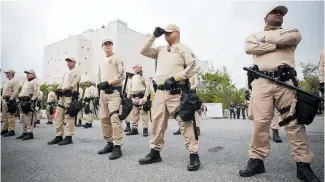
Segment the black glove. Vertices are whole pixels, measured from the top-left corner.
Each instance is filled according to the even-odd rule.
[[[165,89],[167,90],[171,90],[173,87],[174,84],[175,86],[176,82],[176,81],[174,77],[170,77],[172,78],[167,79],[164,84]]]
[[[153,34],[154,34],[155,37],[159,37],[165,33],[165,30],[159,27],[156,27]]]
[[[320,82],[319,89],[322,93],[323,91],[324,93],[324,82],[322,82],[321,84]]]
[[[109,87],[109,85],[107,81],[103,82],[99,82],[101,83],[97,84],[97,88],[101,90],[102,90]]]

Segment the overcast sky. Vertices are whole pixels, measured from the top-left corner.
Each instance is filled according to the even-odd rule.
[[[27,1],[1,2],[1,69],[5,70],[11,68],[15,69],[19,76],[24,76],[23,71],[30,68],[34,68],[38,75],[42,76],[42,63],[44,51],[44,46],[65,39],[70,34],[78,34],[89,28],[97,29],[113,20],[119,19],[127,23],[128,27],[142,33],[152,33],[156,26],[165,26],[171,23],[177,24],[181,31],[181,41],[191,47],[195,53],[200,59],[212,61],[217,69],[225,65],[231,74],[234,83],[239,87],[244,87],[245,73],[241,68],[252,63],[251,57],[245,54],[243,46],[246,38],[251,33],[263,30],[265,13],[272,7],[278,5],[286,5],[289,10],[284,19],[283,27],[293,26],[301,31],[303,38],[296,51],[296,62],[307,62],[318,63],[320,53],[324,45],[324,1],[304,2],[239,2],[215,0],[162,0],[117,0],[89,0],[85,1],[61,0],[51,1]],[[159,44],[164,43],[161,38]]]

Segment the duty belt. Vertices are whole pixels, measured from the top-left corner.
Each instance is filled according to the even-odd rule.
[[[280,78],[281,81],[286,81],[292,78],[297,76],[297,74],[295,70],[296,69],[290,68],[292,69],[289,69],[283,72],[284,71],[275,70],[277,71],[258,71],[261,73],[270,77],[275,78]]]
[[[4,96],[3,98],[7,103],[9,101],[10,97],[11,96]]]
[[[144,97],[144,93],[141,92],[141,93],[136,94],[132,94],[133,99],[134,98],[136,97],[143,98]]]
[[[165,85],[158,85],[157,88],[159,90],[166,91],[170,91],[171,89],[167,89],[163,86]],[[176,89],[174,90],[179,90],[177,89],[181,90],[186,87],[184,86],[186,85],[175,85],[177,86],[173,88],[173,90]]]
[[[28,96],[23,96],[18,98],[20,99],[18,100],[23,101],[30,101],[32,99]]]

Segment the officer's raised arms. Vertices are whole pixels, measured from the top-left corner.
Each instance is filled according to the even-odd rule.
[[[275,49],[276,51],[276,45],[274,44],[260,42],[257,38],[255,34],[251,34],[246,40],[245,45],[245,52],[248,54],[259,55],[274,51]]]

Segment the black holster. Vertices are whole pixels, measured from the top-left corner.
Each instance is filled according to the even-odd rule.
[[[24,100],[20,102],[20,104],[22,111],[24,114],[28,114],[29,112],[33,112],[34,110],[32,108],[32,103],[34,103],[30,100],[28,101]]]
[[[90,108],[90,102],[87,102],[86,101],[84,110],[85,114],[93,113],[92,112]]]
[[[121,113],[119,116],[119,118],[121,121],[126,119],[132,110],[133,109],[133,105],[132,100],[129,99],[125,97],[121,100],[122,111],[120,111]]]
[[[180,102],[179,113],[178,113],[182,120],[184,121],[191,122],[194,118],[194,113],[200,109],[202,105],[202,102],[198,95],[194,93],[189,91],[189,87],[185,87],[183,90],[183,93]]]
[[[17,112],[18,106],[17,102],[14,100],[12,101],[8,101],[7,104],[7,112],[12,113],[10,114],[15,114]]]
[[[313,122],[319,108],[319,105],[321,101],[312,97],[311,97],[300,92],[297,93],[298,99],[296,107],[296,113],[297,121],[299,124],[303,124],[308,125]]]

